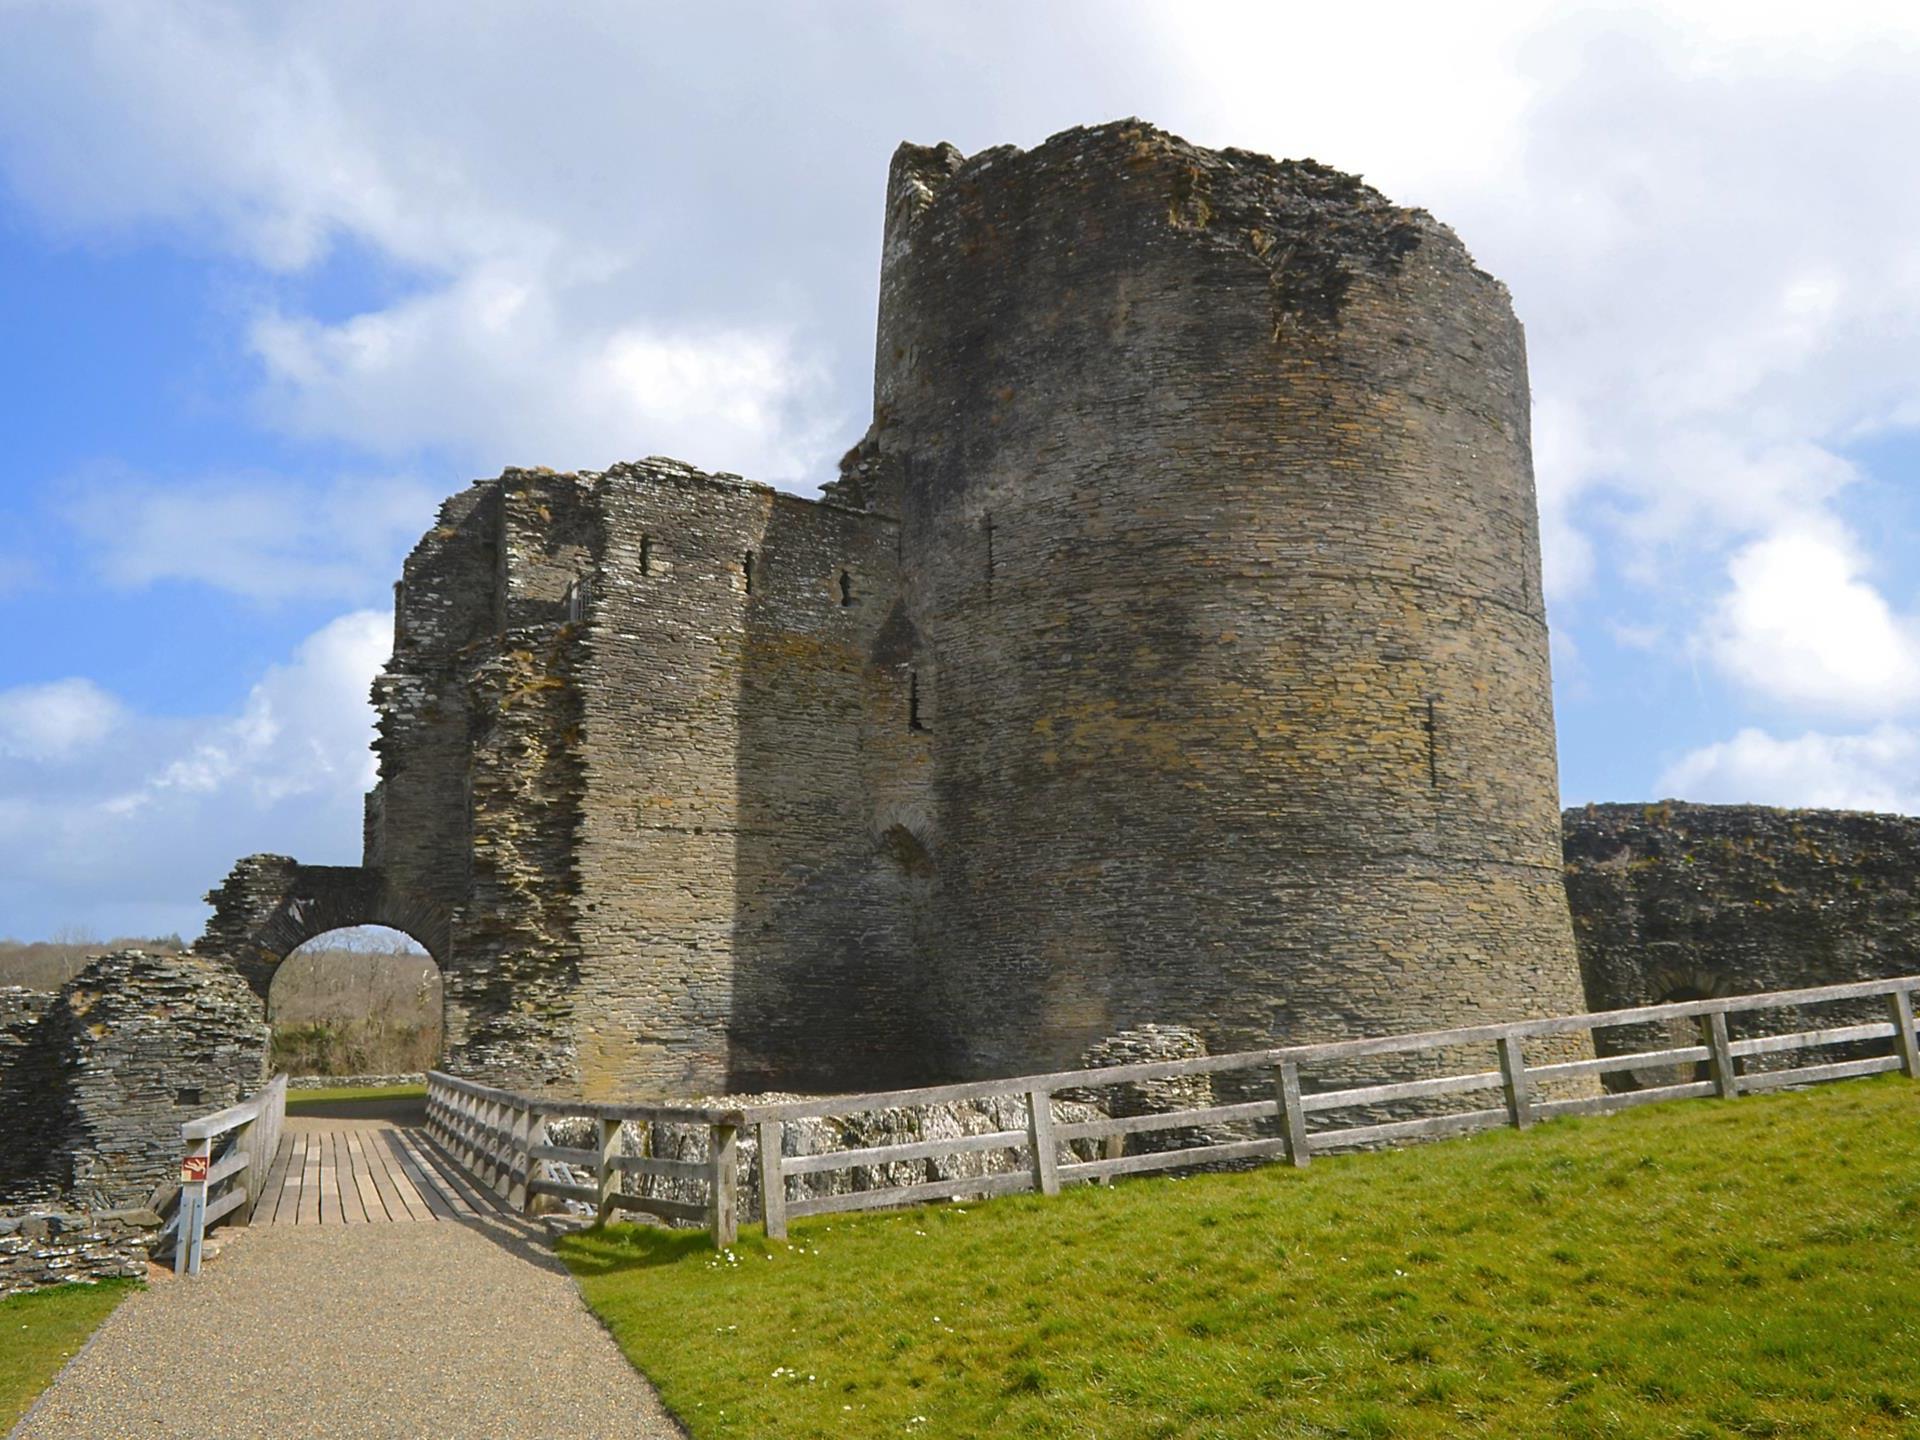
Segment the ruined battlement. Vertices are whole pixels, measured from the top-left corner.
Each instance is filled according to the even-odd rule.
[[[1564,893],[1523,337],[1506,295],[1443,225],[1317,163],[1203,149],[1134,120],[1065,132],[1028,151],[902,145],[888,175],[872,424],[817,502],[659,458],[583,474],[514,469],[450,499],[396,588],[395,654],[375,688],[382,782],[367,806],[367,872],[387,914],[405,900],[445,972],[450,1066],[469,1075],[545,1076],[600,1096],[853,1088],[1057,1067],[1106,1037],[1150,1025],[1185,1027],[1216,1050],[1580,1010],[1582,1001]]]

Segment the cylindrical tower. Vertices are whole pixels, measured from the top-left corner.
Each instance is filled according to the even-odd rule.
[[[1142,1022],[1189,1024],[1219,1050],[1583,1009],[1561,875],[1557,781],[1522,334],[1502,285],[1479,270],[1449,229],[1322,165],[1196,147],[1134,121],[1057,135],[1033,151],[901,147],[891,177],[876,379],[875,504],[899,509],[915,654],[912,721],[931,732],[935,965],[953,1070],[984,1075],[1070,1063],[1089,1042]]]

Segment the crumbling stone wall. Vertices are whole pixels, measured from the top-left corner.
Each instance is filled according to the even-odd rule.
[[[147,1275],[148,1252],[160,1224],[160,1216],[143,1206],[90,1212],[32,1209],[0,1214],[0,1297],[55,1285],[115,1278],[143,1278]]]
[[[1598,1010],[1713,996],[1804,988],[1920,972],[1920,819],[1884,814],[1666,802],[1649,805],[1591,805],[1564,812],[1566,883],[1589,1007]],[[1811,1026],[1886,1018],[1876,1001],[1857,1006],[1824,1006],[1804,1017]],[[1602,1037],[1602,1049],[1618,1054],[1658,1037],[1636,1032]],[[1684,1026],[1675,1043],[1696,1043]]]
[[[1148,1022],[1192,1026],[1214,1050],[1565,1012],[1581,999],[1559,868],[1555,759],[1523,339],[1506,295],[1445,227],[1324,166],[1200,148],[1133,122],[1065,132],[1032,151],[902,147],[890,183],[872,433],[856,458],[861,492],[899,515],[906,610],[921,639],[920,708],[932,732],[933,975],[943,1052],[962,1074],[1068,1065],[1094,1039]]]
[[[381,781],[367,804],[363,909],[415,908],[445,977],[447,1065],[504,1084],[552,1083],[600,1096],[849,1088],[1067,1066],[1099,1038],[1149,1025],[1185,1027],[1212,1051],[1573,1010],[1581,1001],[1559,865],[1553,740],[1522,338],[1505,294],[1444,227],[1321,165],[1200,149],[1134,121],[1060,134],[1031,152],[902,146],[889,181],[872,427],[819,502],[661,459],[577,474],[515,469],[449,499],[397,586],[394,657],[376,685]],[[204,948],[277,964],[250,899]]]
[[[257,1091],[266,1077],[268,1033],[259,999],[236,970],[197,956],[151,955],[135,950],[100,955],[53,996],[32,1000],[8,996],[1,1116],[22,1118],[22,1129],[7,1134],[0,1203],[54,1201],[86,1208],[134,1205],[178,1171],[181,1123],[240,1101]]]

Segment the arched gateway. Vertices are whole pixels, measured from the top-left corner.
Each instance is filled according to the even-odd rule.
[[[391,894],[382,870],[369,867],[305,865],[283,855],[254,855],[238,861],[223,883],[206,897],[215,910],[205,932],[192,948],[198,953],[225,959],[234,966],[265,1004],[279,962],[305,942],[333,930],[368,925],[383,926],[409,935],[443,966],[448,948],[448,916],[433,902]]]

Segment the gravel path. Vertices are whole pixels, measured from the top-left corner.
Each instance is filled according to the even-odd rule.
[[[13,1433],[14,1440],[118,1440],[122,1437],[275,1437],[379,1437],[383,1440],[502,1440],[506,1437],[679,1440],[684,1434],[585,1307],[570,1277],[529,1228],[511,1220],[489,1218],[432,1224],[232,1230],[196,1281],[164,1281],[124,1302]]]

